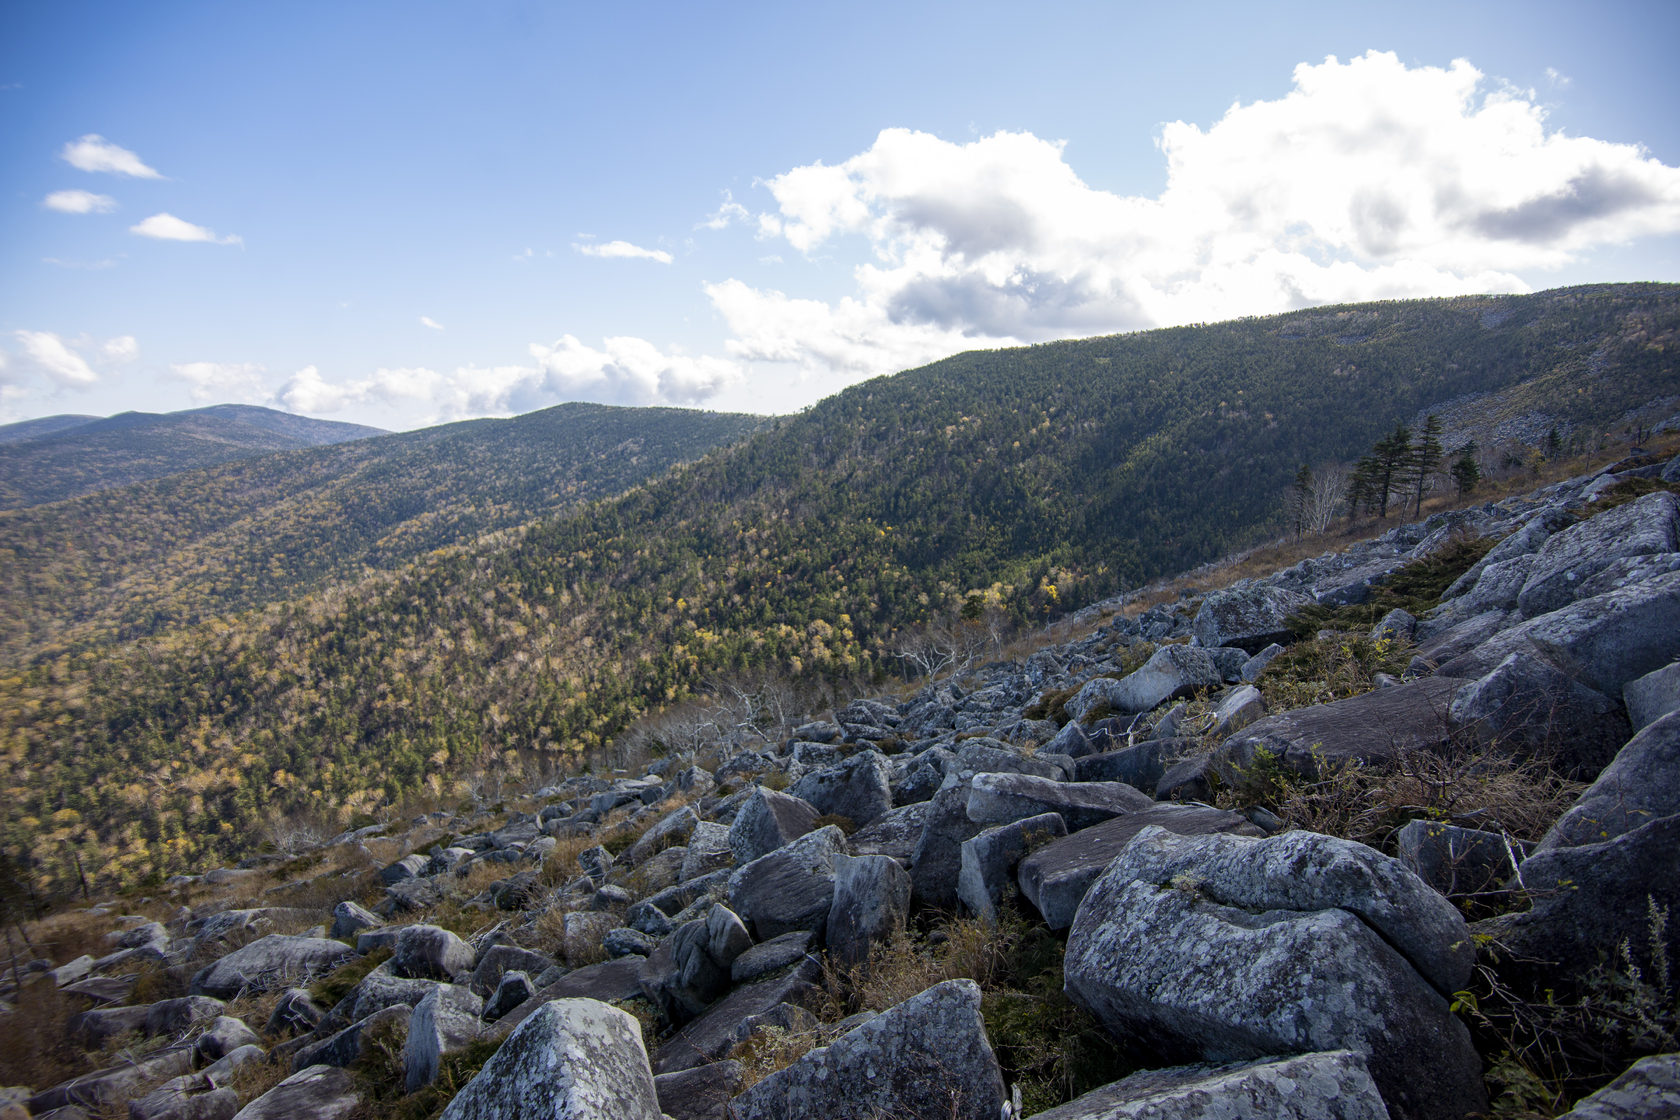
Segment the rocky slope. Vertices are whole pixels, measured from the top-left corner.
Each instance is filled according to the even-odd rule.
[[[106,904],[79,918],[113,925],[101,955],[21,957],[7,974],[5,1028],[13,1041],[49,998],[77,1011],[63,1028],[94,1072],[10,1092],[9,1115],[172,1117],[382,1116],[643,1118],[1042,1117],[1047,1120],[1224,1115],[1442,1120],[1486,1112],[1603,1117],[1674,1115],[1680,1108],[1680,1058],[1666,919],[1680,898],[1680,459],[1621,468],[1397,529],[1348,550],[1133,616],[1100,603],[1080,637],[897,697],[859,700],[758,743],[726,736],[628,775],[574,776],[514,806],[471,807],[344,834],[320,849],[170,881],[170,897]],[[1070,1051],[1083,1042],[1071,1023],[1094,1023],[1100,1075],[1036,1081],[1027,1039]],[[1599,1060],[1561,1069],[1540,1058],[1590,1044]],[[1019,1008],[1050,1014],[1057,1025],[1023,1036]],[[1557,1008],[1598,1009],[1573,1028]]]

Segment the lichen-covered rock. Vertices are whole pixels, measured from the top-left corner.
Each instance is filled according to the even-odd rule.
[[[746,864],[783,846],[810,832],[821,813],[810,802],[759,786],[740,807],[730,828],[730,842],[737,864]]]
[[[272,1089],[248,1104],[235,1115],[234,1120],[296,1120],[305,1116],[311,1120],[347,1120],[360,1108],[362,1103],[354,1075],[342,1068],[320,1065],[303,1069],[282,1081]]]
[[[641,835],[625,854],[626,861],[632,866],[640,865],[654,855],[667,848],[683,844],[699,822],[698,816],[692,808],[683,806],[667,814]]]
[[[334,920],[329,933],[330,938],[341,940],[354,937],[360,931],[377,927],[383,924],[382,920],[370,911],[351,900],[343,900],[336,905],[333,912]]]
[[[1276,587],[1255,586],[1214,591],[1205,598],[1192,624],[1192,632],[1204,647],[1234,646],[1251,655],[1270,644],[1288,641],[1291,636],[1286,619],[1314,603],[1310,597]]]
[[[1212,1117],[1253,1120],[1389,1120],[1389,1113],[1361,1055],[1340,1049],[1273,1060],[1217,1065],[1200,1065],[1142,1072],[1095,1090],[1071,1102],[1034,1115],[1033,1120],[1208,1120]]]
[[[394,1038],[400,1043],[412,1015],[412,1009],[409,1005],[397,1004],[383,1008],[321,1040],[298,1049],[292,1056],[292,1071],[298,1073],[313,1065],[349,1066],[371,1054],[376,1040]]]
[[[332,970],[354,954],[348,946],[330,939],[271,934],[234,951],[194,975],[191,981],[191,993],[219,998],[232,998],[246,991],[258,992],[282,988]]]
[[[972,821],[985,825],[1005,823],[1048,812],[1061,816],[1069,833],[1155,804],[1152,797],[1126,784],[1114,782],[1061,782],[1022,774],[987,773],[974,775],[965,810]]]
[[[730,1101],[740,1090],[744,1075],[740,1061],[725,1060],[681,1071],[657,1075],[654,1080],[660,1106],[672,1120],[730,1120],[728,1110]]]
[[[1457,1120],[1485,1103],[1480,1063],[1465,1027],[1448,1009],[1446,996],[1467,978],[1471,940],[1452,906],[1392,860],[1354,843],[1300,832],[1257,841],[1222,836],[1180,837],[1151,828],[1134,839],[1089,890],[1073,923],[1065,964],[1066,990],[1118,1038],[1172,1060],[1228,1061],[1300,1052],[1346,1049],[1361,1053],[1396,1120]]]
[[[1533,568],[1517,603],[1524,616],[1532,618],[1558,609],[1578,599],[1580,586],[1617,559],[1655,553],[1674,552],[1680,545],[1675,534],[1680,523],[1680,499],[1668,492],[1656,492],[1604,512],[1549,537],[1536,554]]]
[[[1240,771],[1251,766],[1262,748],[1280,763],[1300,773],[1316,776],[1322,765],[1355,762],[1386,762],[1412,751],[1437,751],[1450,742],[1452,731],[1446,714],[1454,694],[1468,681],[1448,676],[1443,674],[1329,703],[1278,713],[1256,721],[1221,744],[1214,754],[1229,780],[1240,780]]]
[[[1627,742],[1570,809],[1553,826],[1537,845],[1536,853],[1562,847],[1597,843],[1622,835],[1653,820],[1680,814],[1680,713],[1672,713],[1652,723]]]
[[[194,1049],[201,1059],[207,1062],[213,1062],[247,1045],[261,1045],[261,1039],[243,1020],[230,1016],[222,1015],[213,1018],[196,1040]]]
[[[1582,1100],[1558,1120],[1652,1120],[1656,1118],[1680,1116],[1680,1053],[1667,1053],[1641,1059],[1608,1085]]]
[[[945,1120],[997,1120],[1005,1098],[1002,1075],[981,1020],[979,987],[969,980],[952,980],[932,987],[765,1078],[735,1099],[731,1106],[735,1120],[805,1120],[810,1117],[883,1116]]]
[[[958,904],[957,883],[960,870],[962,844],[983,830],[985,825],[972,819],[968,812],[970,788],[967,782],[957,782],[940,790],[926,806],[923,816],[923,828],[912,852],[911,871],[913,896],[919,904],[951,911]]]
[[[728,879],[729,907],[745,921],[758,940],[765,940],[793,930],[811,930],[821,935],[833,898],[834,884],[833,855],[846,853],[845,836],[838,827],[830,825],[806,835],[737,869]]]
[[[739,1040],[738,1029],[744,1021],[767,1013],[784,1003],[802,1006],[814,1005],[824,996],[816,984],[822,973],[821,965],[812,957],[803,955],[793,967],[748,983],[741,983],[660,1046],[654,1057],[654,1070],[662,1075],[725,1058]]]
[[[679,882],[691,880],[700,876],[732,867],[734,863],[734,854],[729,841],[729,827],[709,820],[697,823],[689,838],[679,872]]]
[[[559,999],[547,1003],[518,1026],[475,1077],[459,1091],[441,1115],[444,1120],[661,1120],[661,1112],[639,1026],[630,1014],[593,999]]]
[[[1217,687],[1223,683],[1224,673],[1219,663],[1207,649],[1178,645],[1169,645],[1161,648],[1140,668],[1119,681],[1100,677],[1087,683],[1063,708],[1074,718],[1084,723],[1101,707],[1124,713],[1148,712],[1166,700],[1189,696],[1200,689]]]
[[[536,988],[528,973],[515,969],[503,973],[494,991],[484,1004],[483,1019],[487,1022],[494,1022],[535,995]]]
[[[1506,837],[1502,834],[1465,828],[1433,821],[1413,820],[1402,827],[1396,838],[1398,856],[1410,870],[1443,895],[1455,896],[1499,890],[1516,869]]]
[[[647,999],[676,1026],[692,1019],[729,988],[733,961],[752,944],[741,919],[726,907],[714,905],[705,918],[686,922],[659,943],[642,965],[638,976]]]
[[[481,1030],[480,1016],[484,1009],[483,1002],[476,994],[464,987],[440,984],[415,1006],[409,1022],[404,1051],[405,1091],[412,1093],[436,1080],[442,1057],[460,1050],[479,1037]]]
[[[908,915],[911,893],[910,877],[896,862],[885,856],[873,855],[853,857],[837,853],[832,859],[834,882],[832,901],[825,926],[831,958],[844,965],[859,964],[867,959],[872,945],[889,939],[904,927]]]
[[[1626,684],[1622,693],[1632,731],[1637,732],[1663,716],[1680,709],[1680,661],[1674,661]]]
[[[887,758],[875,750],[864,750],[836,765],[807,773],[790,788],[789,794],[804,800],[819,810],[820,814],[845,817],[861,828],[894,807],[890,778],[891,768]]]
[[[400,978],[417,979],[421,978],[450,982],[468,977],[473,969],[476,955],[471,945],[452,932],[437,926],[421,924],[406,927],[400,931],[389,963],[392,974]]]
[[[1061,816],[1054,813],[1045,813],[989,828],[963,844],[957,891],[959,898],[971,913],[994,925],[998,919],[998,908],[1006,893],[1014,889],[1015,870],[1022,857],[1035,848],[1067,834],[1067,827]]]
[[[1496,746],[1518,757],[1542,757],[1573,776],[1591,778],[1609,762],[1631,733],[1621,705],[1607,696],[1579,682],[1535,652],[1518,651],[1509,655],[1487,674],[1457,690],[1449,709],[1449,717],[1456,730],[1480,745]]]

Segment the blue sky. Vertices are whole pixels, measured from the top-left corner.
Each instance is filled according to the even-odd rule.
[[[64,412],[161,411],[232,400],[393,428],[580,400],[792,411],[857,380],[965,349],[1222,318],[1341,300],[1543,288],[1599,280],[1680,280],[1680,84],[1669,56],[1680,37],[1680,4],[1235,4],[765,4],[91,3],[12,0],[0,10],[0,421]]]

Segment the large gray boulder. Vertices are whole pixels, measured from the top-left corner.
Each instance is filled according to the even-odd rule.
[[[830,825],[809,833],[737,869],[728,879],[728,905],[752,929],[756,940],[765,940],[793,930],[811,930],[821,936],[832,903],[834,890],[833,856],[846,853],[845,836],[838,827]]]
[[[661,1109],[673,1120],[730,1120],[728,1109],[730,1101],[740,1090],[744,1077],[741,1062],[725,1060],[686,1070],[656,1075],[654,1079]]]
[[[293,1072],[300,1072],[313,1065],[348,1067],[373,1054],[376,1042],[393,1037],[400,1039],[405,1033],[412,1014],[412,1007],[399,1004],[386,1007],[324,1038],[300,1048],[292,1054],[291,1067]]]
[[[331,939],[271,934],[230,953],[193,976],[190,986],[192,994],[230,1000],[244,992],[259,992],[284,988],[330,971],[355,954],[347,945]]]
[[[998,1120],[1005,1098],[1003,1079],[980,1015],[981,993],[972,980],[954,980],[939,984],[885,1012],[760,1081],[731,1103],[735,1120],[806,1120],[811,1117],[884,1116],[946,1120]]]
[[[451,985],[440,984],[414,1007],[409,1023],[404,1050],[405,1091],[411,1093],[436,1080],[443,1056],[461,1051],[480,1036],[482,1028],[480,1016],[484,1009],[483,1000],[467,988]]]
[[[334,920],[328,935],[334,939],[343,939],[352,938],[362,930],[375,928],[383,924],[383,920],[365,908],[350,900],[339,901],[333,910]]]
[[[391,973],[400,978],[437,980],[448,982],[467,979],[473,971],[476,955],[472,946],[451,931],[432,925],[418,924],[403,928],[398,935],[390,962]]]
[[[1033,1120],[1206,1120],[1213,1117],[1253,1120],[1390,1120],[1388,1111],[1361,1055],[1345,1049],[1276,1059],[1211,1066],[1202,1065],[1141,1072],[1095,1090],[1071,1102],[1034,1115]]]
[[[902,806],[880,816],[872,823],[848,837],[849,847],[854,855],[876,854],[889,856],[908,868],[925,827],[930,802],[923,801]]]
[[[954,910],[958,902],[957,885],[960,869],[962,844],[983,830],[985,825],[972,820],[968,814],[969,784],[958,782],[941,789],[926,806],[923,829],[912,853],[911,868],[913,898],[921,905],[946,910]]]
[[[1288,618],[1314,603],[1310,597],[1272,586],[1252,586],[1212,592],[1204,600],[1192,624],[1192,633],[1204,647],[1230,646],[1240,648],[1252,656],[1270,644],[1288,641],[1291,636],[1287,623]]]
[[[1149,827],[1161,827],[1181,836],[1218,832],[1257,837],[1264,833],[1239,814],[1207,806],[1158,804],[1046,843],[1022,859],[1016,876],[1023,895],[1037,909],[1051,929],[1068,929],[1089,887],[1140,831]]]
[[[874,750],[864,750],[837,765],[808,773],[797,781],[789,790],[790,795],[804,800],[826,815],[845,817],[861,828],[894,807],[890,778],[891,766],[886,757]]]
[[[1504,834],[1465,828],[1440,822],[1414,819],[1401,828],[1396,837],[1398,857],[1413,873],[1440,893],[1447,896],[1462,896],[1500,890],[1516,869],[1512,854],[1513,848],[1520,853],[1520,846],[1509,844]]]
[[[1150,711],[1167,700],[1190,696],[1199,690],[1219,687],[1225,679],[1219,661],[1206,649],[1180,645],[1169,645],[1161,648],[1141,667],[1121,680],[1098,678],[1087,683],[1063,708],[1082,723],[1102,706],[1119,713],[1136,713]]]
[[[660,1046],[654,1057],[655,1072],[663,1074],[690,1068],[724,1058],[740,1040],[740,1028],[744,1023],[771,1012],[780,1005],[818,1006],[825,994],[815,984],[822,976],[822,967],[814,958],[801,954],[797,963],[785,970],[748,983],[740,984]]]
[[[1680,499],[1668,492],[1657,492],[1604,512],[1549,537],[1536,555],[1533,568],[1517,601],[1522,614],[1531,618],[1554,611],[1578,599],[1580,586],[1618,559],[1657,553],[1673,552],[1680,547],[1676,529],[1680,526]]]
[[[734,854],[729,841],[729,827],[720,823],[702,820],[695,827],[689,838],[679,871],[679,882],[691,880],[704,875],[732,867],[734,863]]]
[[[1251,766],[1262,748],[1281,764],[1300,773],[1317,777],[1323,764],[1386,763],[1412,751],[1438,751],[1449,743],[1453,734],[1446,715],[1452,700],[1466,680],[1439,675],[1325,704],[1315,705],[1262,718],[1224,742],[1214,753],[1231,778],[1240,780],[1240,771]]]
[[[630,1014],[595,1000],[562,998],[543,1005],[510,1035],[477,1075],[457,1093],[440,1117],[445,1120],[661,1120],[661,1112],[639,1025]]]
[[[691,807],[683,806],[667,814],[641,835],[625,854],[626,861],[634,867],[641,864],[656,854],[668,848],[684,844],[698,823],[699,817]]]
[[[1443,593],[1443,601],[1455,599],[1469,592],[1478,582],[1489,567],[1523,556],[1532,556],[1555,533],[1575,523],[1575,517],[1559,507],[1549,507],[1533,515],[1518,529],[1501,540]]]
[[[1467,979],[1472,959],[1471,938],[1454,909],[1396,862],[1351,842],[1299,832],[1257,841],[1224,836],[1179,837],[1151,828],[1134,839],[1085,895],[1070,933],[1065,968],[1067,992],[1119,1039],[1172,1060],[1230,1061],[1313,1051],[1349,1049],[1364,1057],[1390,1111],[1399,1120],[1457,1120],[1485,1104],[1480,1062],[1464,1025],[1450,1013],[1446,997]]]
[[[1475,680],[1492,670],[1513,652],[1539,651],[1571,677],[1600,692],[1617,697],[1628,683],[1665,665],[1680,652],[1680,572],[1671,572],[1590,598],[1578,600],[1562,608],[1504,629],[1469,651],[1441,664],[1439,674]]]
[[[1636,732],[1665,715],[1680,710],[1680,661],[1675,661],[1626,684],[1622,693],[1632,731]]]
[[[1198,753],[1200,748],[1196,740],[1177,737],[1152,738],[1134,745],[1076,759],[1074,777],[1078,782],[1122,782],[1153,796],[1161,779],[1170,767]]]
[[[234,1120],[296,1120],[302,1116],[312,1120],[347,1120],[360,1109],[362,1103],[354,1074],[341,1068],[319,1064],[296,1072],[248,1104],[235,1115]]]
[[[1022,857],[1032,850],[1067,834],[1067,827],[1061,816],[1054,813],[1046,813],[989,828],[962,845],[957,895],[968,910],[989,924],[996,924],[999,918],[999,907],[1007,894],[1013,892],[1015,871]]]
[[[837,854],[832,857],[834,876],[832,903],[826,920],[826,937],[831,958],[843,965],[856,965],[867,961],[872,945],[888,940],[905,927],[911,898],[910,875],[893,860],[882,855],[850,856]]]
[[[1554,825],[1537,846],[1537,852],[1568,846],[1597,843],[1622,835],[1653,820],[1680,813],[1680,713],[1674,713],[1657,720],[1631,739],[1569,810]]]
[[[733,961],[752,944],[740,918],[726,907],[714,906],[705,917],[686,922],[665,938],[645,960],[639,974],[643,991],[649,1000],[673,1025],[680,1025],[701,1013],[705,1007],[729,989]]]
[[[1558,1120],[1652,1120],[1656,1118],[1680,1116],[1680,1053],[1671,1052],[1641,1059],[1608,1085],[1582,1100]]]
[[[800,799],[759,785],[737,812],[730,829],[729,840],[737,864],[746,864],[787,844],[811,831],[820,812],[816,807]]]
[[[25,1103],[30,1115],[38,1117],[53,1110],[72,1106],[92,1112],[132,1098],[159,1081],[186,1074],[193,1066],[193,1049],[189,1046],[175,1046],[143,1055],[69,1079],[30,1097]]]
[[[1543,758],[1571,776],[1590,778],[1599,772],[1628,738],[1629,726],[1620,703],[1581,683],[1536,652],[1514,652],[1483,677],[1458,689],[1448,710],[1453,727],[1471,741],[1486,747],[1495,747],[1518,758]]]
[[[1061,816],[1069,832],[1151,806],[1155,799],[1131,786],[1116,782],[1059,782],[1027,775],[990,773],[974,776],[967,803],[967,812],[971,820],[984,825],[1004,823],[1050,812]]]

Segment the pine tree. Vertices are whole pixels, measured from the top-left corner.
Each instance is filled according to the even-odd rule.
[[[1437,469],[1443,453],[1439,439],[1441,424],[1437,416],[1432,414],[1427,417],[1423,428],[1409,445],[1405,469],[1409,478],[1415,486],[1414,516],[1421,516],[1421,505],[1430,475]]]
[[[1477,444],[1472,440],[1458,452],[1450,468],[1450,472],[1461,496],[1473,493],[1480,480],[1480,470],[1476,458]]]
[[[1407,468],[1412,456],[1412,441],[1410,428],[1403,422],[1399,422],[1392,434],[1376,444],[1371,455],[1373,480],[1372,496],[1376,499],[1378,518],[1385,518],[1391,496],[1397,490],[1404,493],[1408,481]]]

